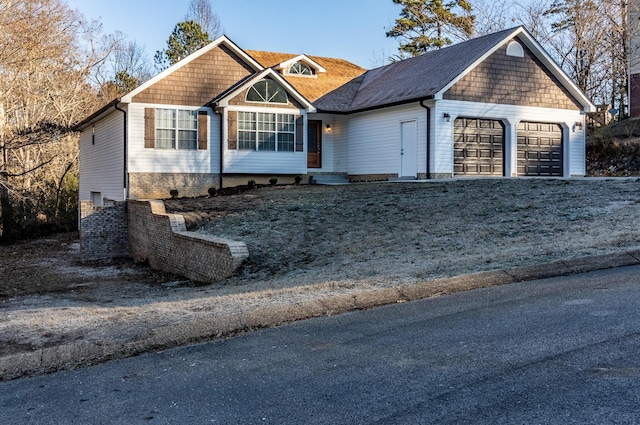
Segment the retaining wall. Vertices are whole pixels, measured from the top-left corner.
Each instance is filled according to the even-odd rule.
[[[123,201],[107,206],[95,206],[92,201],[80,201],[79,210],[79,220],[80,252],[82,261],[102,260],[129,256],[129,251],[127,217],[127,203]]]
[[[152,200],[144,201],[128,200],[129,244],[130,255],[137,261],[147,261],[151,267],[181,275],[193,280],[203,282],[213,282],[229,277],[249,255],[247,247],[244,243],[187,231],[183,216],[176,214],[166,214],[164,202]]]

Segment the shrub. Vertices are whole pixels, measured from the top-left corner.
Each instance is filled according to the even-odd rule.
[[[210,197],[212,197],[216,196],[217,192],[216,188],[215,187],[211,187],[208,189],[208,193]]]
[[[591,153],[595,155],[607,155],[613,153],[615,146],[615,142],[609,127],[595,129],[592,133],[588,135],[586,143],[586,149]]]
[[[256,183],[255,180],[249,180],[247,185],[249,189],[254,189],[256,187]]]
[[[270,186],[271,184],[272,186],[277,184],[278,179],[275,177],[273,177],[269,179]]]
[[[171,198],[177,198],[179,194],[178,190],[176,189],[171,189],[169,192]]]
[[[295,179],[295,185],[299,185],[302,179],[302,177],[300,176],[295,176],[294,181]]]

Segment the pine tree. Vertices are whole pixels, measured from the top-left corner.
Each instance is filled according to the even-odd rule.
[[[167,49],[156,52],[154,59],[158,68],[163,69],[178,62],[194,52],[205,46],[211,42],[209,35],[198,23],[192,20],[187,20],[176,25],[172,33],[167,40]]]
[[[445,3],[441,0],[393,0],[394,3],[402,6],[400,17],[395,21],[395,25],[386,33],[387,37],[392,37],[400,40],[399,51],[399,57],[406,55],[417,56],[428,51],[442,48],[453,43],[452,39],[463,40],[470,38],[473,34],[475,17],[472,13],[471,4],[466,0],[455,0]]]

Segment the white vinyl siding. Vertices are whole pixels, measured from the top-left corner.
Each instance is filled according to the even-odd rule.
[[[92,194],[100,194],[101,199],[120,201],[124,200],[124,113],[115,111],[92,126],[90,125],[83,130],[80,137],[80,146],[79,169],[80,173],[79,200],[92,200]]]
[[[352,175],[379,174],[397,175],[400,168],[400,140],[401,122],[415,120],[417,124],[417,140],[416,165],[418,173],[424,173],[426,169],[426,110],[417,104],[411,105],[387,108],[353,115],[349,117],[348,134],[348,173]]]
[[[453,174],[453,124],[457,117],[485,118],[502,120],[505,125],[505,170],[507,176],[517,176],[517,124],[521,121],[546,122],[560,124],[564,131],[564,176],[583,176],[585,172],[585,130],[573,124],[584,121],[584,117],[579,111],[445,100],[427,103],[431,108],[431,143],[429,172],[440,176]],[[324,155],[328,147],[334,148],[334,171],[343,171],[337,163],[346,153],[348,160],[346,172],[352,175],[381,174],[395,175],[399,172],[400,122],[415,119],[417,123],[417,170],[419,174],[426,172],[426,110],[417,104],[382,109],[348,116],[345,123],[332,126],[332,133],[329,137],[323,132],[323,141]],[[445,121],[444,113],[448,113],[450,117],[449,123]],[[323,120],[332,119],[331,116],[322,116]],[[323,155],[323,166],[327,157]]]
[[[431,172],[443,174],[453,174],[453,124],[457,117],[485,118],[502,120],[505,125],[505,176],[517,176],[517,124],[522,121],[553,123],[561,125],[563,129],[564,141],[564,177],[585,175],[585,137],[584,124],[582,128],[574,126],[575,122],[584,122],[584,116],[578,111],[558,109],[531,107],[446,100],[437,101],[436,107],[432,109],[432,113],[436,131],[435,136],[432,141],[432,151],[434,168]],[[450,116],[450,122],[446,122],[442,116],[447,112]]]
[[[238,149],[224,149],[224,172],[238,174],[307,174],[306,137],[306,119],[303,134],[304,150],[300,152],[295,152],[296,132],[295,117],[301,115],[303,111],[289,109],[269,108],[256,108],[238,107]],[[228,137],[229,128],[228,123],[228,110],[224,112],[224,138]],[[249,124],[255,116],[255,125]],[[255,139],[255,148],[252,146]],[[255,138],[251,134],[255,134]]]
[[[321,168],[313,169],[313,173],[347,173],[348,169],[348,157],[349,147],[348,149],[349,118],[343,115],[314,114],[310,114],[307,119],[321,121],[322,140],[321,141]],[[331,131],[327,131],[326,125],[330,125]]]
[[[219,173],[220,167],[219,161],[220,143],[220,116],[205,108],[187,108],[183,106],[159,105],[131,104],[129,108],[129,144],[128,167],[130,173],[210,173],[214,174]],[[209,114],[207,134],[208,138],[207,149],[200,150],[196,149],[153,149],[144,147],[145,128],[144,121],[144,107],[151,107],[160,109],[189,110],[193,111],[193,116],[197,116],[197,110],[206,110]],[[193,132],[192,137],[197,144],[195,138],[197,133]],[[189,125],[183,120],[183,126]],[[182,130],[193,131],[186,128]]]

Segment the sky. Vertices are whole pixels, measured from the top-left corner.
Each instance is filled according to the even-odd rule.
[[[401,7],[387,0],[211,0],[214,11],[218,14],[226,36],[243,49],[268,51],[340,58],[345,59],[365,68],[370,68],[382,65],[385,59],[397,52],[398,41],[384,35],[399,15]],[[103,31],[109,34],[119,30],[129,38],[144,46],[151,62],[155,52],[166,47],[166,41],[177,23],[183,21],[187,12],[190,0],[67,0],[69,6],[83,14],[85,18],[99,20],[103,25]]]

